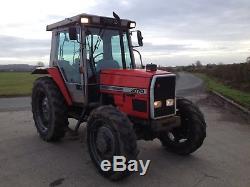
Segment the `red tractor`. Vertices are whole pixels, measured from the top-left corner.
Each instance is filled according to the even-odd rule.
[[[81,124],[86,122],[87,128],[87,141],[90,157],[101,174],[110,179],[117,180],[129,175],[130,171],[103,171],[99,164],[104,160],[112,160],[113,156],[123,156],[128,160],[136,160],[138,154],[137,139],[151,140],[158,138],[166,149],[181,155],[187,155],[195,151],[201,146],[206,135],[206,125],[203,114],[191,101],[183,98],[177,98],[175,93],[176,75],[169,72],[157,70],[157,65],[149,64],[137,70],[133,51],[139,52],[133,48],[143,45],[141,31],[131,31],[137,24],[133,21],[122,19],[113,12],[114,18],[85,14],[81,14],[47,26],[47,31],[52,31],[50,62],[49,68],[37,69],[32,74],[43,74],[34,83],[32,98],[32,109],[35,125],[41,138],[46,141],[57,141],[64,137],[69,125],[68,118],[78,119],[75,130],[76,132]],[[133,47],[131,40],[132,33],[137,33],[138,45]]]

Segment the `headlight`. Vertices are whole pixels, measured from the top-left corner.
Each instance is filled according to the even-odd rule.
[[[167,99],[166,102],[166,106],[173,106],[175,101],[174,99]]]
[[[154,108],[158,108],[162,107],[162,102],[160,101],[155,101],[154,104]]]

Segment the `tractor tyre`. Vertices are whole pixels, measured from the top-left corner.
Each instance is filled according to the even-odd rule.
[[[33,87],[32,94],[32,110],[34,122],[38,132],[41,138],[46,141],[57,141],[64,137],[68,123],[68,110],[67,105],[63,96],[53,80],[49,77],[41,77],[36,80]]]
[[[90,156],[96,167],[101,174],[111,180],[119,180],[129,175],[131,173],[127,170],[123,171],[113,171],[113,156],[124,156],[126,159],[126,166],[129,160],[136,160],[138,152],[137,147],[136,137],[135,133],[133,129],[133,125],[130,121],[127,116],[114,107],[110,105],[108,106],[101,106],[93,110],[88,119],[87,124],[87,142]],[[104,160],[109,160],[112,166],[109,171],[103,171],[101,167],[101,162]]]
[[[184,98],[177,98],[177,115],[179,115],[181,119],[181,124],[180,126],[175,128],[168,132],[164,132],[160,134],[159,138],[163,146],[168,150],[175,153],[182,155],[187,155],[197,150],[202,144],[206,136],[206,125],[203,114],[202,113],[196,105],[195,105],[190,101]]]

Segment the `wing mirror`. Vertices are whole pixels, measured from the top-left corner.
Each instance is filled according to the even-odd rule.
[[[143,39],[141,31],[138,30],[137,33],[137,37],[139,46],[143,46]]]
[[[142,34],[140,30],[136,30],[134,31],[130,31],[130,35],[132,40],[132,47],[139,47],[143,46],[143,39]],[[136,38],[137,35],[137,40]],[[137,34],[134,34],[135,33]]]

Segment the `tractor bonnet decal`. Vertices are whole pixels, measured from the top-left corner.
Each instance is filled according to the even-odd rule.
[[[126,93],[137,94],[147,94],[147,89],[141,88],[136,88],[126,87],[112,86],[104,85],[100,85],[100,89],[103,90],[113,91],[117,91]]]

